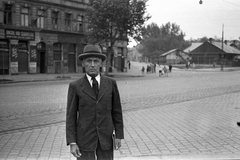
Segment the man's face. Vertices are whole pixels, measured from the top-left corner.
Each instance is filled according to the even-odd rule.
[[[83,59],[82,66],[85,67],[85,70],[88,75],[93,76],[97,76],[100,72],[100,67],[102,67],[102,60],[101,58],[93,57],[90,57]]]

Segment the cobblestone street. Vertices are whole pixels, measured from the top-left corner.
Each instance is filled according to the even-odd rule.
[[[240,72],[206,72],[184,71],[172,72],[169,77],[159,77],[155,73],[135,78],[128,78],[117,80],[121,96],[124,113],[125,135],[121,149],[114,152],[116,159],[126,160],[131,159],[240,159],[240,128],[235,123],[240,120]],[[1,86],[0,95],[1,112],[0,115],[0,159],[76,159],[70,155],[65,139],[65,117],[66,97],[69,80],[61,82],[47,82],[20,84],[6,84]]]

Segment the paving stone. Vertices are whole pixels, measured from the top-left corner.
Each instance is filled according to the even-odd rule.
[[[118,81],[119,87],[122,97],[124,112],[125,134],[125,139],[120,150],[115,151],[115,157],[120,158],[136,156],[190,156],[195,157],[200,156],[239,157],[240,149],[240,128],[235,123],[240,120],[240,84],[239,82],[240,76],[235,73],[222,74],[214,73],[213,75],[207,74],[192,75],[189,77],[177,77],[162,79],[152,77],[140,80]],[[0,101],[5,107],[9,107],[10,110],[4,110],[0,113],[1,117],[0,128],[0,157],[19,159],[35,158],[39,155],[39,159],[76,159],[69,152],[69,147],[66,146],[65,133],[65,106],[66,100],[58,99],[60,103],[54,103],[56,99],[51,100],[52,96],[42,103],[45,97],[40,97],[41,101],[37,99],[37,96],[33,95],[31,101],[26,97],[30,96],[35,91],[40,91],[44,92],[50,88],[45,87],[40,89],[40,86],[32,87],[32,91],[26,89],[27,95],[17,97],[19,104],[10,102],[12,100]],[[66,94],[67,84],[61,85],[56,84],[50,89],[62,91],[60,97],[64,97]],[[20,92],[25,88],[20,86],[15,88]],[[9,93],[11,89],[4,87],[4,90]],[[8,133],[3,130],[17,129]],[[11,113],[12,105],[16,110]],[[3,95],[0,90],[0,100]],[[24,106],[20,112],[19,106]],[[15,96],[15,92],[10,94]],[[21,147],[21,151],[16,149]],[[22,128],[20,131],[16,128]]]

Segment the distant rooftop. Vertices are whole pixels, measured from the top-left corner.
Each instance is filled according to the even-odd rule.
[[[213,42],[215,41],[211,42],[212,44],[222,50],[222,46],[223,47],[223,51],[226,53],[240,54],[240,50],[233,47],[224,43],[220,42]]]
[[[182,51],[186,52],[184,53],[189,53],[190,52],[204,43],[200,42],[195,42],[197,43],[192,43],[191,46],[190,46]]]

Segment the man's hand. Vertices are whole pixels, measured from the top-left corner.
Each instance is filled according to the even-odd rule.
[[[72,156],[78,157],[82,156],[81,155],[79,148],[77,144],[70,144],[70,152],[74,155]]]
[[[115,141],[116,150],[118,150],[121,146],[121,139],[116,138]]]

